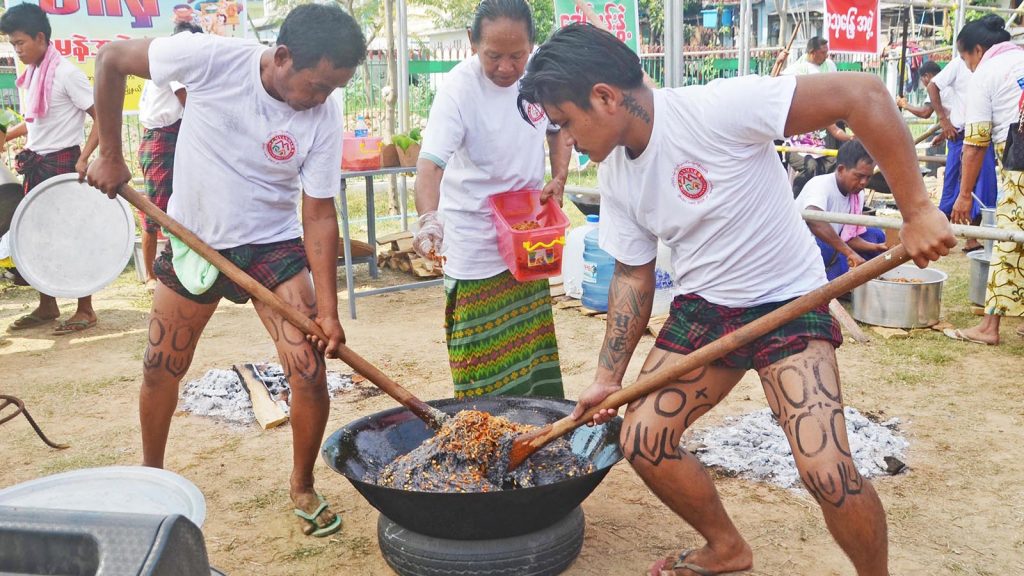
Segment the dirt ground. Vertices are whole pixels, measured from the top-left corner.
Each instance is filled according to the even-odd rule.
[[[1024,575],[1024,340],[1014,335],[1019,319],[1005,321],[1002,347],[990,348],[949,341],[933,330],[914,331],[908,338],[844,345],[838,352],[847,403],[866,413],[902,419],[902,433],[910,439],[907,473],[874,481],[888,512],[892,574]],[[76,337],[54,337],[45,327],[7,335],[12,343],[0,348],[1,392],[21,397],[50,437],[73,445],[59,452],[43,446],[22,417],[0,428],[0,487],[75,468],[141,462],[137,401],[149,297],[130,271],[96,297],[100,325]],[[213,565],[230,574],[391,574],[375,541],[377,514],[345,480],[320,463],[317,468],[318,486],[345,520],[343,531],[323,541],[301,536],[287,496],[291,438],[288,425],[269,431],[236,427],[181,413],[174,419],[168,450],[168,468],[193,481],[205,495],[208,509],[204,532]],[[347,320],[343,274],[339,291],[343,321],[351,347],[425,400],[452,396],[442,330],[442,292],[439,287],[358,299],[359,320]],[[654,559],[701,543],[700,537],[659,503],[624,462],[618,464],[584,505],[588,525],[582,553],[566,574],[640,574]],[[853,575],[850,564],[828,534],[815,502],[805,493],[722,476],[717,483],[726,506],[755,551],[755,575]],[[272,347],[251,307],[223,304],[210,323],[186,379],[243,361],[275,360]],[[573,398],[590,382],[604,328],[603,322],[571,310],[555,311],[566,393]],[[958,253],[938,265],[952,274],[945,291],[944,317],[961,327],[975,321],[966,304],[966,258]],[[356,390],[333,399],[327,433],[357,418],[395,405],[389,398]],[[766,404],[755,375],[751,372],[729,398],[698,425],[763,408]],[[0,296],[0,331],[32,308],[35,293],[6,285]],[[373,282],[359,265],[357,280],[362,287],[407,281],[390,272]],[[644,355],[654,342],[646,336],[637,353]],[[329,369],[348,372],[345,365],[330,360]],[[66,316],[74,303],[62,302]]]

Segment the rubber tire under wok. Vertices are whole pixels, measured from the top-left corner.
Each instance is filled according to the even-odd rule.
[[[462,576],[555,576],[568,568],[579,554],[583,544],[585,523],[582,508],[577,507],[565,517],[548,527],[528,534],[506,538],[486,540],[456,540],[432,537],[405,529],[381,514],[378,523],[378,541],[384,558],[392,569],[402,576],[437,576],[455,574]]]

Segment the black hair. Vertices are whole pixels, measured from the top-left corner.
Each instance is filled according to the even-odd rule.
[[[33,38],[42,32],[48,44],[51,38],[51,25],[45,12],[37,4],[22,3],[8,9],[0,18],[0,32],[8,36],[15,32],[21,32]]]
[[[933,76],[941,72],[940,66],[934,61],[929,60],[923,64],[919,70],[919,76],[929,75]]]
[[[281,26],[276,44],[286,46],[291,54],[293,69],[297,71],[317,66],[322,59],[326,59],[336,68],[355,68],[366,58],[366,41],[361,29],[353,17],[336,5],[318,4],[303,4],[290,11]]]
[[[843,144],[839,149],[837,153],[837,165],[843,166],[847,169],[852,169],[862,162],[867,162],[874,163],[873,159],[864,147],[859,139],[853,139]]]
[[[175,26],[172,35],[184,32],[195,33],[203,33],[203,29],[199,26],[191,22],[178,22]]]
[[[506,18],[513,21],[522,22],[526,27],[528,38],[532,45],[535,40],[535,29],[531,9],[525,0],[482,0],[476,10],[470,33],[471,41],[475,44],[480,42],[484,20],[495,21],[502,18]]]
[[[828,42],[827,40],[823,38],[818,36],[814,36],[808,40],[806,50],[808,53],[813,52],[823,47],[827,46]]]
[[[999,43],[1009,41],[1011,37],[1009,32],[1005,28],[1005,20],[996,14],[988,14],[979,19],[969,22],[962,28],[957,37],[957,47],[959,51],[968,52],[973,51],[976,46],[981,46],[985,51]]]
[[[528,120],[526,106],[531,103],[540,104],[558,104],[569,101],[584,110],[591,109],[590,94],[594,85],[604,83],[626,90],[639,88],[643,83],[643,70],[638,56],[615,36],[588,23],[575,23],[557,30],[536,52],[528,63],[524,77],[519,82],[519,106],[521,115]]]

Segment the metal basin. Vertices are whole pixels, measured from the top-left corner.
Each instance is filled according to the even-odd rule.
[[[941,306],[942,286],[947,277],[944,272],[933,269],[920,269],[913,265],[903,265],[853,290],[852,304],[853,308],[852,315],[858,321],[873,325],[896,328],[918,328],[931,326],[939,322]],[[899,279],[916,280],[920,282],[898,282]]]
[[[565,195],[569,198],[584,215],[599,215],[600,211],[600,194],[594,189],[572,186],[566,186]]]
[[[405,408],[395,408],[359,419],[334,432],[324,443],[322,455],[328,466],[347,478],[366,500],[385,516],[404,528],[430,536],[461,540],[505,538],[533,532],[554,524],[578,506],[597,486],[622,455],[618,445],[620,418],[602,426],[577,428],[571,436],[572,450],[595,463],[595,471],[587,475],[537,487],[481,493],[437,493],[402,490],[376,485],[370,479],[395,458],[413,450],[432,434],[425,424]],[[469,400],[446,399],[426,402],[449,415],[464,409],[477,409],[523,423],[541,425],[553,422],[571,413],[575,403],[567,400],[511,397],[489,397]]]
[[[976,251],[967,254],[970,260],[969,277],[969,287],[968,296],[971,303],[978,306],[984,306],[985,302],[990,260],[990,256],[981,251]]]

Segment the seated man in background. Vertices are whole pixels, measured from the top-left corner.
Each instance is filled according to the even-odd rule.
[[[805,209],[861,215],[864,203],[861,193],[875,169],[875,162],[858,139],[842,144],[837,155],[837,168],[835,173],[821,175],[809,180],[796,200],[801,211]],[[886,250],[885,235],[882,229],[823,222],[806,222],[820,247],[828,281],[830,281],[865,261]]]

